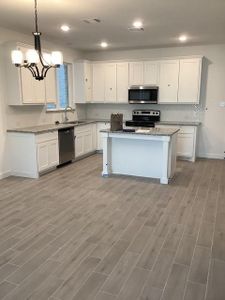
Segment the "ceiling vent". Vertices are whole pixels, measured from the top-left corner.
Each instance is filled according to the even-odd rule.
[[[144,31],[144,28],[142,27],[139,28],[135,27],[129,27],[128,30],[132,32],[137,32]]]
[[[92,24],[101,23],[101,20],[97,18],[92,18],[94,19],[89,18],[91,19],[84,19],[83,22],[87,24]]]

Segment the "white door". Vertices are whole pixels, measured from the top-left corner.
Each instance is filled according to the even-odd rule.
[[[193,134],[179,134],[178,132],[177,145],[177,155],[182,157],[191,157],[193,156],[194,146],[194,141]]]
[[[34,90],[33,85],[33,81],[35,80],[29,70],[25,68],[21,68],[20,70],[21,84],[22,100],[24,104],[32,104],[36,101],[35,98]]]
[[[41,172],[47,169],[48,169],[49,165],[49,161],[48,148],[48,142],[44,143],[41,143],[37,145],[37,150],[38,166],[38,171]]]
[[[93,145],[92,130],[89,130],[83,133],[84,139],[84,153],[86,153],[84,154],[89,153],[93,151]]]
[[[159,75],[159,63],[157,62],[147,61],[145,62],[144,63],[144,85],[158,85]]]
[[[128,63],[117,63],[117,77],[116,75],[117,80],[116,84],[117,90],[117,102],[128,102]]]
[[[194,59],[184,59],[180,60],[179,84],[178,93],[178,102],[191,103],[199,103],[200,90],[201,74],[201,67],[202,61],[200,58]]]
[[[178,92],[178,87],[179,67],[179,60],[169,60],[165,61],[161,61],[160,64],[159,86],[159,102],[168,103],[175,103],[177,102]]]
[[[84,138],[83,133],[76,133],[75,144],[75,157],[78,157],[84,155]]]
[[[131,62],[133,63],[129,63],[129,84],[130,86],[135,85],[143,85],[143,62]]]
[[[85,87],[86,101],[89,102],[92,100],[92,66],[91,64],[86,62],[85,64],[84,62],[84,67],[85,83]]]
[[[58,140],[53,140],[48,142],[48,163],[49,167],[53,167],[59,165],[59,153]]]
[[[53,68],[48,70],[47,75],[44,81],[45,81],[45,89],[46,103],[56,103],[57,101],[57,93],[56,76],[56,70]]]
[[[105,80],[104,75],[104,64],[100,64],[93,64],[93,101],[96,102],[104,102],[105,93],[104,90],[104,84]]]
[[[116,64],[114,63],[108,63],[110,64],[105,64],[104,68],[105,74],[105,101],[108,102],[116,102]]]

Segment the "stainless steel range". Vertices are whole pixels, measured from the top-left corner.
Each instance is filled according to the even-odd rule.
[[[133,127],[155,127],[155,122],[161,121],[160,120],[160,111],[158,110],[133,110],[132,115],[132,120],[128,121],[126,121],[126,126]]]

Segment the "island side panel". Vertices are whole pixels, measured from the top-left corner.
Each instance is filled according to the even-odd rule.
[[[169,152],[170,150],[169,159],[170,157],[169,172],[169,178],[172,178],[174,175],[176,170],[177,154],[177,139],[178,133],[175,133],[175,134],[171,136],[170,148]]]
[[[109,176],[111,172],[111,138],[110,138],[108,133],[102,133],[103,147],[103,167],[102,176],[105,177]]]
[[[35,139],[35,135],[31,133],[30,134],[26,133],[10,133],[9,131],[8,135],[9,147],[10,155],[11,175],[24,177],[35,178],[39,177],[37,166],[36,146]]]

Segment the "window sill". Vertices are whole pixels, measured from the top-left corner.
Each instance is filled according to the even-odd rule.
[[[57,113],[64,112],[65,112],[65,109],[61,108],[58,108],[54,109],[46,109],[46,113],[54,113],[57,112],[55,113],[59,112]],[[72,109],[73,113],[75,110],[76,109]]]

